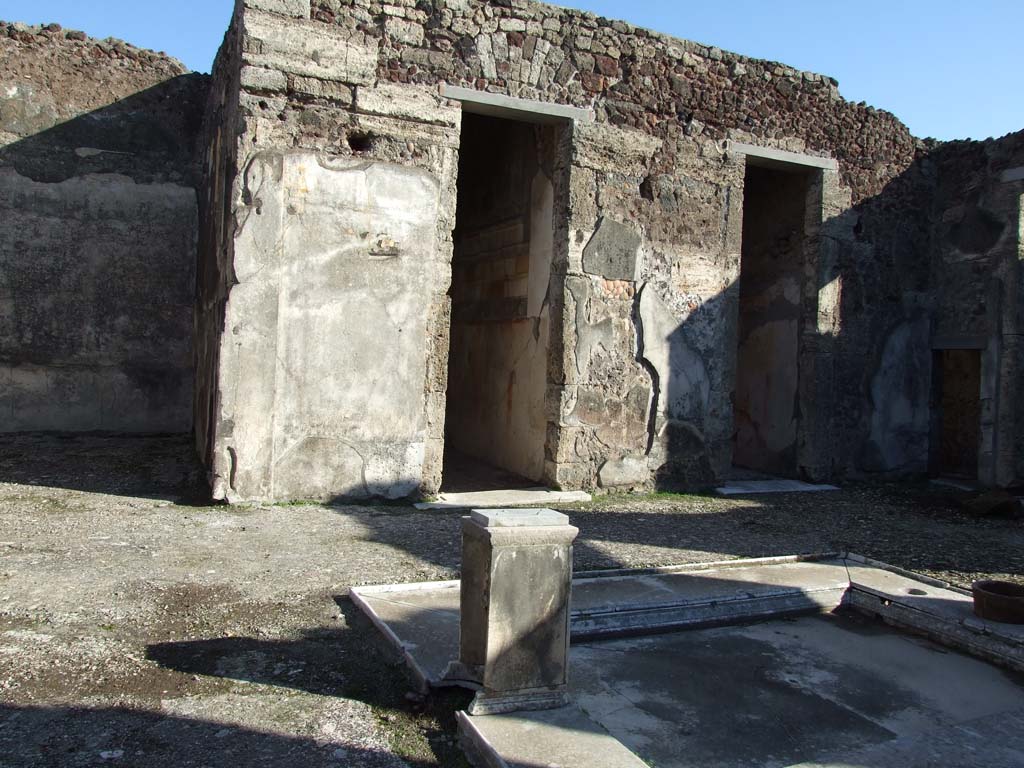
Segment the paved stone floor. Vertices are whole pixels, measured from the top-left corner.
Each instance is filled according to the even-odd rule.
[[[573,646],[574,697],[581,708],[652,767],[664,768],[826,766],[885,767],[968,766],[1012,768],[1024,759],[1024,688],[1021,676],[880,626],[878,622],[848,613]]]
[[[543,765],[594,766],[593,754],[579,753],[575,734],[611,734],[591,749],[615,755],[614,766],[670,768],[927,768],[1020,768],[1024,749],[1024,677],[888,628],[849,610],[836,613],[661,635],[573,644],[571,655],[571,684],[574,705],[563,710],[470,718],[467,724],[477,741],[500,753],[510,768],[535,768]]]
[[[461,766],[451,712],[466,701],[457,691],[422,704],[411,692],[402,666],[344,595],[351,585],[451,578],[458,564],[459,512],[419,512],[406,505],[325,507],[296,504],[242,509],[202,505],[202,484],[186,438],[116,439],[93,437],[20,436],[0,438],[0,766]],[[566,511],[582,533],[575,551],[577,569],[664,564],[846,549],[965,585],[981,574],[1024,580],[1024,526],[1019,520],[975,519],[962,512],[956,490],[922,485],[855,486],[835,493],[722,498],[665,496],[607,499]]]

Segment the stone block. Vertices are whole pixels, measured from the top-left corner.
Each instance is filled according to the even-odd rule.
[[[531,510],[474,510],[463,524],[460,645],[460,660],[449,668],[449,679],[478,684],[481,688],[470,708],[471,715],[554,708],[567,704],[569,628],[569,602],[572,572],[572,543],[579,532],[564,515],[549,509]]]
[[[574,128],[573,157],[574,164],[602,172],[641,178],[647,175],[653,157],[662,147],[662,140],[639,131],[619,128],[602,123],[578,124]]]
[[[569,209],[572,223],[577,227],[585,229],[593,228],[599,217],[596,200],[597,184],[595,171],[578,167],[573,167],[570,175],[569,196]]]
[[[424,39],[424,33],[423,26],[419,24],[401,19],[395,18],[388,18],[385,22],[385,33],[395,41],[409,45],[417,46],[422,44]]]
[[[288,79],[284,74],[276,70],[250,66],[244,66],[241,70],[241,85],[244,89],[255,92],[284,92],[288,86]]]
[[[560,490],[582,489],[594,487],[596,468],[590,463],[563,463],[546,462],[545,467],[545,480]]]
[[[599,472],[599,480],[601,487],[606,488],[639,486],[647,483],[651,477],[647,459],[642,457],[632,457],[628,456],[620,459],[608,461],[602,466]]]
[[[348,106],[352,106],[354,99],[353,89],[344,83],[334,82],[311,77],[296,76],[291,76],[289,90],[293,93],[309,96],[316,98],[339,103]]]
[[[310,0],[245,0],[245,7],[292,17],[306,19],[310,18],[311,12],[311,5]]]
[[[461,120],[461,111],[458,107],[450,106],[434,91],[410,85],[380,83],[373,87],[360,87],[356,89],[356,110],[360,113],[453,127],[459,127]]]
[[[596,231],[583,251],[583,267],[586,272],[612,280],[635,281],[637,276],[638,254],[641,243],[640,235],[633,228],[603,216],[600,220]]]
[[[248,10],[243,19],[245,39],[243,59],[246,64],[277,70],[287,73],[326,80],[356,84],[370,84],[376,77],[378,52],[377,47],[346,37],[342,31],[321,23],[297,20],[285,20],[262,11]]]
[[[470,520],[478,525],[488,528],[511,528],[561,526],[566,526],[570,523],[568,516],[551,509],[485,509],[471,511]]]
[[[30,136],[49,129],[60,121],[58,106],[52,94],[46,92],[31,83],[18,81],[6,76],[0,83],[0,132],[14,136]]]

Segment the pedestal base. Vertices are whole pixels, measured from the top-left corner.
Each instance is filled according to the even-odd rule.
[[[468,708],[468,713],[473,716],[499,714],[522,711],[534,711],[556,709],[569,705],[569,696],[565,690],[557,691],[544,690],[509,693],[488,693],[484,691],[478,692]]]

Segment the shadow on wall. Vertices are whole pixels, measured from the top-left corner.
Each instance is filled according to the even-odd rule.
[[[942,401],[934,401],[933,349],[977,344],[993,354],[979,396],[986,405],[989,419],[1004,420],[1008,433],[999,447],[993,424],[974,424],[974,432],[981,435],[980,460],[972,476],[984,485],[1013,485],[1012,468],[999,477],[985,463],[1012,462],[1014,423],[1012,386],[1000,391],[997,381],[1017,378],[1018,363],[1008,342],[1021,311],[1019,248],[1019,188],[1000,182],[1000,170],[1024,163],[1023,131],[992,142],[952,142],[933,149],[873,197],[823,226],[819,292],[831,283],[839,297],[836,332],[827,340],[835,399],[821,428],[834,439],[821,442],[838,470],[852,475],[920,475],[932,470],[928,457],[943,436],[933,430]]]
[[[635,313],[642,329],[639,357],[651,374],[654,386],[649,429],[649,457],[659,465],[654,478],[656,490],[673,492],[711,487],[720,474],[713,458],[731,447],[714,444],[712,420],[726,418],[713,407],[713,397],[721,405],[721,382],[728,377],[728,366],[722,366],[722,355],[713,349],[722,337],[729,338],[730,334],[725,329],[734,326],[730,319],[737,305],[738,285],[733,283],[725,291],[703,302],[680,324],[651,284],[645,285],[639,293]]]
[[[187,432],[191,426],[192,370],[192,307],[194,302],[197,223],[195,188],[198,172],[195,147],[205,103],[207,77],[185,74],[81,116],[28,135],[37,126],[51,125],[56,116],[34,93],[6,102],[0,130],[26,137],[0,148],[0,295],[10,302],[0,322],[0,431],[98,431],[144,433]]]
[[[875,195],[847,209],[821,181],[810,181],[805,222],[794,212],[789,229],[756,224],[763,205],[774,209],[786,185],[761,178],[759,193],[748,167],[740,280],[695,307],[681,308],[669,288],[649,281],[640,291],[635,310],[642,342],[639,357],[653,377],[655,389],[648,460],[659,469],[655,485],[660,491],[705,488],[728,472],[731,465],[813,481],[922,476],[928,472],[933,415],[932,350],[947,341],[979,340],[983,349],[1005,351],[992,357],[990,385],[981,399],[1017,425],[1024,419],[1007,411],[1015,394],[1008,384],[1000,394],[996,381],[1014,379],[1018,354],[1007,346],[1008,318],[1020,315],[1020,268],[1011,239],[1019,227],[1019,197],[998,188],[999,169],[1024,162],[1024,132],[996,142],[944,145],[923,156]],[[781,255],[805,237],[803,262],[787,270]],[[1002,450],[1022,441],[1019,427],[1003,425]],[[999,426],[988,426],[989,445]],[[722,433],[732,420],[732,436]]]

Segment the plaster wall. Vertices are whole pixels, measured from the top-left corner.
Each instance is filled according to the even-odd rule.
[[[235,285],[225,310],[228,333],[221,349],[221,415],[232,425],[219,436],[226,443],[233,487],[254,489],[252,496],[279,498],[326,498],[375,495],[401,497],[417,491],[422,478],[427,427],[422,405],[426,363],[424,346],[427,318],[422,309],[437,289],[436,232],[439,191],[437,181],[424,172],[390,164],[327,158],[311,153],[267,153],[255,155],[244,173],[246,188],[257,205],[246,211],[235,240]]]
[[[89,174],[54,183],[36,182],[10,169],[0,169],[0,217],[4,222],[0,242],[0,431],[80,431],[181,432],[190,428],[191,375],[190,322],[194,274],[190,260],[194,258],[195,196],[193,190],[171,183],[138,184],[123,175]]]
[[[207,412],[205,434],[196,436],[206,453],[214,496],[232,501],[302,498],[398,497],[435,491],[440,484],[447,377],[450,266],[460,112],[434,93],[376,88],[364,65],[373,50],[367,43],[241,3],[214,72],[214,93],[224,100],[209,110],[206,198],[200,293],[206,310],[198,329],[203,396],[197,400],[197,414]],[[354,86],[362,86],[360,109],[354,106]]]

